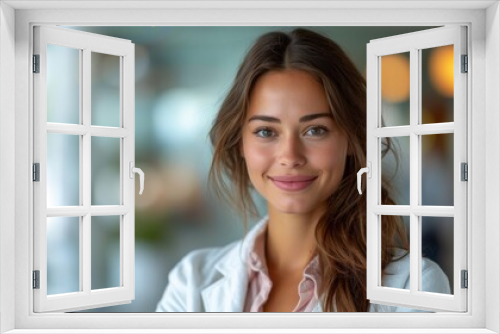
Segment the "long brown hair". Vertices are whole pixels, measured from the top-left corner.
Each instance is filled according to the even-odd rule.
[[[369,303],[366,297],[366,190],[360,197],[355,186],[357,171],[366,166],[366,81],[339,46],[328,38],[307,29],[299,28],[289,32],[270,32],[259,37],[246,55],[236,75],[234,82],[221,106],[210,132],[210,137],[213,147],[213,158],[209,176],[211,184],[217,194],[235,206],[245,216],[245,226],[247,214],[257,216],[257,211],[251,197],[251,186],[245,163],[239,151],[244,122],[252,88],[261,75],[269,71],[296,69],[306,71],[322,83],[335,122],[346,136],[351,154],[347,157],[343,179],[338,187],[328,200],[328,209],[318,222],[315,233],[323,283],[318,292],[322,299],[323,311],[367,311]],[[399,245],[408,246],[401,220],[398,216],[382,216],[382,270],[392,261],[394,248]],[[393,204],[389,182],[382,179],[381,204]],[[391,140],[385,142],[385,151],[391,151]]]

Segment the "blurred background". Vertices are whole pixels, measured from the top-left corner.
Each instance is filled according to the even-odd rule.
[[[135,260],[136,289],[135,299],[131,304],[88,310],[92,312],[154,312],[166,285],[168,273],[179,260],[190,251],[198,248],[220,246],[243,237],[245,232],[241,217],[207,190],[207,177],[211,159],[211,148],[207,135],[219,107],[246,52],[259,35],[273,30],[290,31],[293,27],[93,27],[67,27],[69,28],[131,40],[135,45],[135,145],[136,164],[146,175],[143,196],[136,193]],[[79,221],[77,217],[47,219],[48,294],[79,291]],[[48,121],[79,124],[79,55],[77,50],[55,46],[48,46]],[[422,51],[422,123],[453,122],[453,48],[442,47]],[[79,136],[56,134],[47,134],[48,206],[79,205]],[[453,134],[422,136],[422,205],[453,205]],[[119,126],[119,59],[115,56],[92,53],[92,125]],[[119,286],[119,217],[92,217],[92,289]],[[399,54],[382,57],[382,110],[386,126],[409,125],[409,54]],[[92,155],[92,205],[119,204],[119,172],[120,142],[114,138],[93,137],[91,145]],[[308,28],[328,36],[340,45],[362,73],[366,74],[366,45],[370,40],[431,28],[427,27],[331,27],[320,26]],[[437,262],[453,281],[453,218],[423,217],[422,234],[423,255]],[[396,155],[388,154],[383,161],[382,173],[393,181],[397,204],[409,204],[409,138],[398,137],[393,139]],[[265,215],[265,203],[255,195],[259,210]]]

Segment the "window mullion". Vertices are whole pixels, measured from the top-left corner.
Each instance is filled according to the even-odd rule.
[[[86,284],[86,278],[84,278],[85,269],[84,264],[84,260],[87,261],[87,256],[84,256],[84,250],[87,249],[83,246],[85,241],[84,236],[85,216],[79,216],[79,291],[83,291],[87,288]],[[84,167],[85,163],[84,156],[84,136],[80,135],[79,138],[79,160],[80,164],[79,169],[80,173],[79,178],[79,203],[82,208],[85,208],[84,203],[85,194],[84,189]],[[83,94],[84,82],[82,73],[83,69],[84,56],[82,50],[80,50],[79,67],[80,74],[79,77],[79,122],[78,127],[84,127],[83,108]]]
[[[420,206],[398,205],[377,205],[373,207],[373,213],[380,215],[394,215],[409,216],[410,214],[414,214],[418,216],[448,217],[454,217],[455,213],[454,207],[446,206]]]
[[[82,258],[80,275],[83,282],[83,291],[90,294],[91,287],[91,216],[89,211],[82,217],[82,231],[81,236]],[[82,72],[82,93],[81,97],[82,105],[82,110],[81,114],[83,126],[88,129],[91,124],[91,52],[88,47],[83,50],[83,58],[81,70]],[[83,198],[82,197],[83,206],[90,209],[91,203],[91,135],[88,130],[82,137],[83,144],[81,153],[82,155],[81,161],[83,174],[82,178]]]
[[[373,129],[373,135],[380,138],[385,137],[393,137],[408,136],[412,133],[419,135],[430,135],[439,134],[454,133],[455,126],[453,122],[447,122],[445,123],[423,124],[419,124],[412,126],[401,126],[385,127]]]
[[[82,219],[82,225],[81,229],[82,233],[80,235],[82,255],[81,254],[82,261],[80,265],[81,270],[80,273],[80,277],[82,282],[82,291],[86,293],[90,293],[91,287],[91,262],[90,264],[91,256],[91,250],[90,246],[91,242],[90,238],[91,234],[91,223],[91,218],[90,214],[86,214]]]
[[[420,268],[419,261],[420,248],[419,237],[419,226],[420,218],[414,214],[413,210],[419,203],[419,188],[420,179],[418,135],[415,134],[414,129],[419,124],[420,92],[420,72],[419,53],[417,49],[413,48],[410,51],[410,127],[412,130],[410,133],[410,206],[411,210],[410,217],[410,289],[411,293],[416,293],[419,289],[420,276],[418,270]]]
[[[95,136],[104,137],[119,138],[123,138],[129,135],[130,131],[129,129],[108,127],[99,126],[81,125],[74,124],[54,123],[48,122],[46,126],[47,132],[52,133],[72,135],[85,135],[90,132],[91,135]]]
[[[123,205],[128,204],[125,198],[124,190],[126,187],[126,172],[124,169],[128,164],[126,160],[127,155],[125,153],[125,143],[126,141],[123,137],[120,141],[120,204]],[[125,241],[125,222],[124,215],[120,215],[120,283],[120,287],[125,286],[126,279],[125,268]],[[123,57],[119,57],[120,61],[120,80],[119,78],[120,86],[120,106],[119,119],[120,130],[124,129],[124,123],[127,119],[124,114],[124,75],[124,61]]]
[[[59,123],[47,122],[46,129],[47,127],[47,132],[52,133],[71,135],[82,135],[86,134],[89,130],[88,128],[80,124],[71,124]]]
[[[130,289],[135,285],[134,250],[134,221],[135,211],[134,207],[135,199],[134,187],[135,183],[134,179],[131,179],[129,174],[130,162],[135,163],[135,135],[134,130],[135,118],[134,107],[135,103],[134,94],[134,85],[135,79],[133,70],[135,62],[134,51],[120,58],[120,125],[124,131],[129,131],[128,135],[123,137],[121,141],[121,170],[120,175],[121,183],[120,194],[122,203],[128,210],[127,214],[121,216],[120,251],[120,284],[126,289]],[[131,289],[131,299],[134,299],[134,291]]]
[[[91,124],[91,53],[89,49],[83,49],[82,79],[82,119],[84,128],[88,130]],[[81,160],[83,175],[82,179],[83,197],[82,201],[84,206],[90,208],[91,202],[91,152],[90,148],[91,142],[91,135],[89,131],[86,131],[83,135],[82,159]]]
[[[430,135],[439,134],[454,133],[454,131],[455,127],[454,122],[448,122],[444,123],[423,124],[419,124],[412,128],[412,132],[419,135]],[[419,120],[422,117],[420,116]]]
[[[47,71],[41,71],[37,75],[33,76],[34,86],[34,104],[38,106],[37,112],[34,112],[34,162],[39,162],[41,167],[40,181],[33,184],[34,198],[34,215],[33,220],[34,236],[34,240],[41,241],[46,243],[47,237],[47,220],[46,211],[47,195],[45,191],[47,188],[47,131]],[[39,305],[43,297],[47,295],[47,249],[46,244],[39,243],[34,246],[33,250],[34,270],[40,270],[40,289],[35,290],[34,299],[35,304]],[[38,38],[35,38],[34,48],[34,52],[40,54],[40,64],[46,64],[47,54],[46,44],[44,38],[35,32]]]
[[[467,147],[467,74],[461,72],[456,65],[454,76],[455,78],[454,86],[455,96],[461,96],[462,100],[454,99],[454,122],[455,126],[454,147],[454,167],[453,165],[455,195],[454,196],[454,209],[455,213],[454,226],[454,271],[456,276],[459,277],[461,270],[466,270],[470,267],[467,264],[467,206],[460,203],[467,203],[467,186],[468,182],[461,181],[460,174],[460,164],[463,162],[468,162]],[[455,44],[456,51],[454,60],[456,64],[460,64],[462,54],[467,54],[466,30],[463,26]],[[454,284],[454,290],[456,295],[462,297],[462,308],[467,310],[467,289],[462,289],[460,279],[456,279],[450,284]],[[469,168],[469,176],[471,174]],[[469,271],[469,278],[471,273]]]

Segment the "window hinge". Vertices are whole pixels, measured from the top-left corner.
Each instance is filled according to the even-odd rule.
[[[468,287],[468,271],[466,270],[461,270],[461,288],[463,289],[467,289]]]
[[[33,273],[33,289],[39,289],[40,287],[40,271],[38,270],[34,270]]]
[[[33,73],[40,73],[40,55],[35,54],[34,56],[33,54]]]
[[[33,181],[38,182],[40,181],[40,164],[38,163],[34,163],[33,166]]]
[[[468,73],[468,56],[466,55],[461,55],[461,73]]]
[[[461,163],[461,181],[468,181],[468,164],[466,163]]]

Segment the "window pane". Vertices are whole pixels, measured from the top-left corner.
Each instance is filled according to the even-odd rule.
[[[422,78],[422,85],[421,90],[422,94],[422,124],[448,122],[453,122],[454,80],[454,68],[453,45],[439,47],[421,50]]]
[[[409,248],[410,230],[409,226],[410,216],[385,216],[381,216],[381,252],[380,256],[381,272],[384,272],[380,286],[410,290],[403,285],[409,283],[409,279],[402,279],[401,274],[408,278],[410,274],[409,263]],[[384,260],[388,261],[384,269]]]
[[[421,217],[422,225],[422,261],[432,260],[439,265],[447,277],[449,281],[451,292],[453,295],[453,288],[454,270],[453,266],[454,258],[453,254],[454,238],[454,221],[452,217]],[[438,292],[442,293],[448,289],[445,282],[424,282],[422,284],[422,291],[431,292]],[[424,272],[421,273],[424,277]]]
[[[47,136],[47,204],[49,207],[58,206],[76,206],[80,205],[79,193],[80,169],[79,136],[75,135],[58,134],[48,133]]]
[[[48,44],[47,47],[47,122],[53,122],[79,124],[80,120],[80,50],[71,48],[53,45]]]
[[[383,122],[384,126],[394,126],[409,125],[409,110],[410,106],[409,102],[410,90],[410,52],[383,56],[381,58],[381,105]]]
[[[392,189],[392,198],[395,202],[396,205],[409,205],[410,187],[410,178],[409,174],[410,158],[410,141],[409,136],[400,137],[382,138],[381,139],[382,175],[382,179],[388,181],[388,187]]]
[[[447,206],[454,206],[454,187],[453,183],[454,177],[454,153],[453,155],[454,138],[454,134],[438,134],[436,135],[425,135],[421,136],[422,154],[422,196],[421,200],[422,205]]]
[[[93,216],[91,219],[91,265],[91,289],[100,289],[120,286],[120,216]]]
[[[91,205],[120,205],[120,138],[96,137],[92,137],[91,140],[91,176],[92,180],[91,191]]]
[[[47,295],[75,292],[80,291],[79,276],[80,240],[79,235],[80,227],[79,217],[52,217],[47,219]]]
[[[100,53],[92,52],[91,61],[92,66],[91,75],[92,79],[91,86],[91,125],[106,126],[120,127],[120,57]]]

